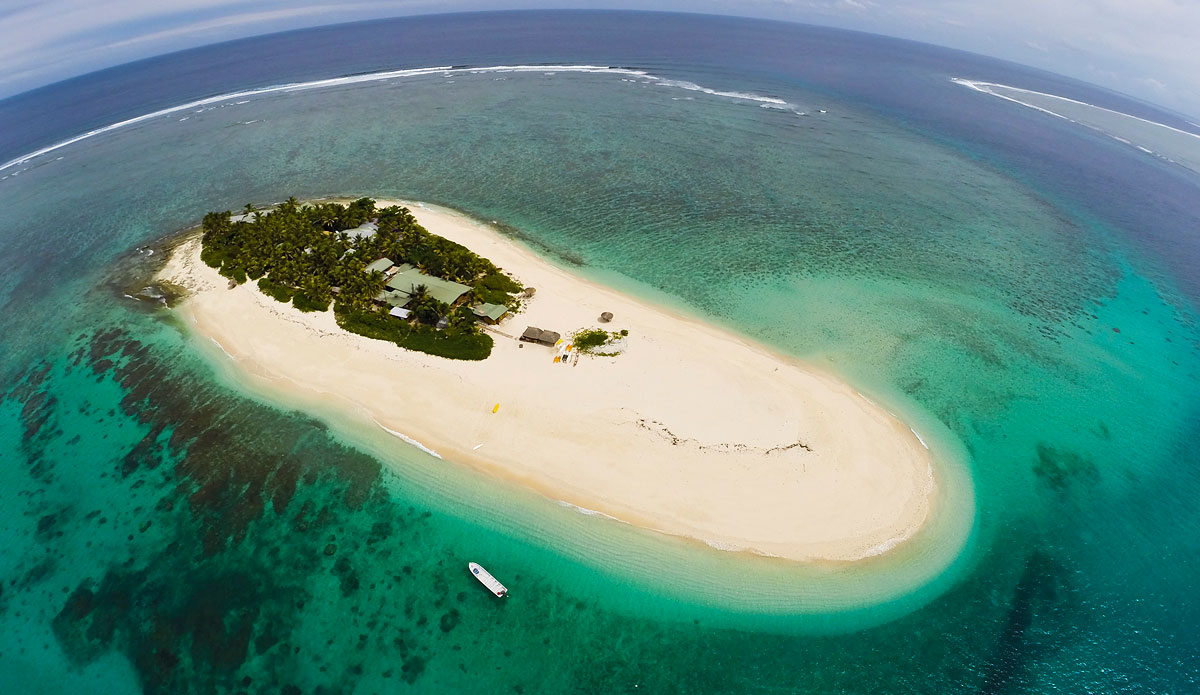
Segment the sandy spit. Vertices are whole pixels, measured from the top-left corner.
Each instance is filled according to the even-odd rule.
[[[407,351],[340,330],[331,313],[303,314],[258,292],[250,283],[229,290],[226,280],[199,260],[199,236],[177,246],[159,277],[191,292],[177,308],[197,336],[215,341],[241,367],[249,383],[277,400],[339,404],[447,460],[526,485],[550,498],[656,531],[696,539],[723,550],[746,551],[796,560],[858,560],[899,547],[928,521],[937,494],[931,453],[907,425],[836,377],[721,330],[591,283],[551,264],[491,228],[450,210],[405,202],[428,230],[471,248],[537,290],[524,312],[506,319],[493,333],[496,348],[485,362],[459,362]],[[555,350],[514,340],[529,325],[568,334],[597,323],[604,310],[615,315],[607,330],[629,330],[623,353],[616,357],[582,357],[575,366],[554,363]],[[397,436],[396,447],[413,445]]]

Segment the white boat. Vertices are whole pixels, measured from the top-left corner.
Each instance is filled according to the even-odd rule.
[[[468,564],[469,570],[476,578],[496,596],[502,598],[507,595],[507,588],[485,569],[473,561]]]

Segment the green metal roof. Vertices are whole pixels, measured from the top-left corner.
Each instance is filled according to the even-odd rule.
[[[505,305],[488,303],[483,303],[472,306],[472,311],[478,316],[485,316],[493,321],[497,321],[505,315],[508,310]]]
[[[384,290],[375,296],[375,300],[381,302],[385,303],[393,307],[403,307],[411,300],[407,293],[396,291],[388,291]]]
[[[372,271],[384,272],[391,268],[394,264],[389,258],[381,258],[369,264],[365,269],[367,273],[374,272]]]
[[[430,297],[447,304],[452,304],[460,297],[471,289],[469,286],[427,275],[410,266],[409,268],[400,270],[387,284],[387,288],[410,295],[417,285],[425,285]]]

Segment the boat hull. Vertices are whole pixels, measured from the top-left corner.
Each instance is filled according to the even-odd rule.
[[[469,571],[494,595],[499,598],[507,597],[508,589],[485,569],[476,563],[470,562],[468,566]]]

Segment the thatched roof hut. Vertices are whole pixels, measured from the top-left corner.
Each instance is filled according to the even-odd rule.
[[[606,323],[611,321],[613,317],[613,313],[605,311],[601,314],[598,321]]]
[[[520,340],[526,342],[531,342],[550,346],[554,346],[558,342],[561,337],[559,333],[530,326],[526,328],[523,334],[521,335]]]

